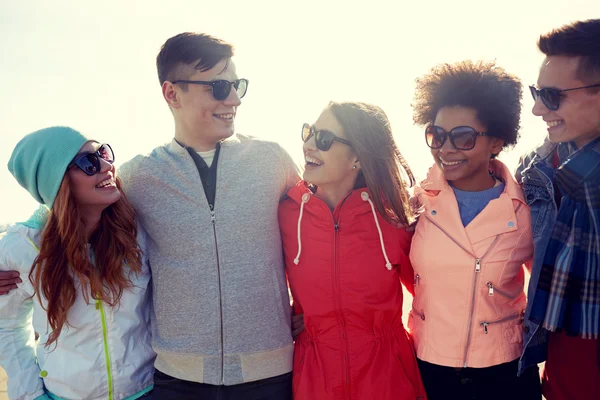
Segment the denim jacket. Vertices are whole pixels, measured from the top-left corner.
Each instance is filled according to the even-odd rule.
[[[557,214],[557,205],[555,200],[554,187],[552,182],[554,175],[553,158],[555,153],[559,154],[557,159],[561,161],[574,151],[574,146],[569,143],[554,144],[547,139],[541,146],[521,159],[515,175],[516,179],[522,186],[527,204],[530,205],[533,242],[534,242],[534,255],[528,291],[528,303],[524,320],[523,335],[523,351],[519,361],[519,376],[526,368],[546,360],[547,355],[548,331],[529,320],[533,296],[537,287],[547,246],[552,233],[553,227]]]

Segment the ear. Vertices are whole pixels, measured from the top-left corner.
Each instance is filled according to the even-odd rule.
[[[353,164],[352,168],[357,171],[361,169],[360,161],[357,159],[356,158]]]
[[[174,84],[168,81],[165,81],[162,86],[162,90],[163,96],[170,108],[180,108],[181,106],[179,96]]]
[[[491,146],[491,151],[492,155],[496,156],[501,152],[503,148],[505,143],[504,140],[496,137],[492,137]]]

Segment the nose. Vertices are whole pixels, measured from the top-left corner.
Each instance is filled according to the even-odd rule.
[[[303,152],[306,153],[310,151],[316,151],[318,150],[316,146],[315,137],[316,136],[312,135],[309,140],[303,143]]]
[[[448,135],[442,146],[438,149],[437,150],[438,152],[447,153],[451,153],[456,151],[456,149],[453,145],[450,139],[450,136]]]
[[[540,96],[536,96],[538,97],[534,100],[534,105],[532,109],[532,113],[537,116],[542,116],[546,114],[551,111],[543,104],[543,102]]]
[[[100,171],[101,173],[105,173],[114,169],[114,165],[105,160],[106,159],[99,158],[100,162]]]
[[[241,104],[241,100],[238,94],[236,89],[232,86],[230,92],[228,96],[224,101],[224,105],[236,107],[240,105]]]

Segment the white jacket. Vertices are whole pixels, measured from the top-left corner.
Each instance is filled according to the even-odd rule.
[[[13,400],[32,400],[44,394],[44,388],[57,397],[64,399],[125,399],[147,389],[152,386],[155,354],[151,347],[150,318],[150,274],[146,256],[143,257],[143,270],[139,275],[129,274],[134,286],[124,291],[118,306],[114,309],[91,296],[89,305],[79,290],[79,295],[68,313],[67,322],[57,342],[45,349],[44,345],[50,332],[46,313],[33,293],[29,275],[33,262],[38,253],[41,231],[18,224],[10,227],[5,234],[0,235],[0,270],[18,270],[22,281],[17,289],[4,296],[0,296],[0,365],[6,370],[8,377],[8,397]],[[145,251],[145,236],[140,232],[138,239],[141,249]],[[40,335],[38,344],[34,339],[34,331]]]

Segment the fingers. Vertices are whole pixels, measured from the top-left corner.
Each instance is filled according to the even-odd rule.
[[[300,333],[304,330],[304,326],[303,325],[301,329],[294,330],[292,331],[292,335],[293,339],[296,339]]]
[[[293,315],[292,318],[292,328],[295,329],[300,326],[302,326],[304,325],[304,321],[303,314],[299,314],[297,315]]]
[[[4,280],[0,279],[0,290],[6,290],[6,287],[11,286],[11,289],[13,285],[14,285],[22,283],[22,280],[19,278],[14,278],[10,279],[6,279]]]
[[[292,335],[294,339],[305,329],[304,322],[304,318],[303,314],[297,314],[299,315],[294,315],[292,318]]]
[[[12,290],[17,289],[17,284],[23,283],[19,277],[19,273],[15,271],[4,271],[0,273],[0,295],[4,295],[8,294]]]
[[[11,290],[13,290],[17,288],[17,285],[11,285],[9,286],[1,287],[0,290],[0,296],[8,294]]]
[[[20,276],[19,272],[17,271],[0,271],[0,282],[2,282],[4,280],[16,278],[19,278]]]
[[[296,314],[292,316],[292,321],[294,322],[299,321],[303,321],[303,314]]]

